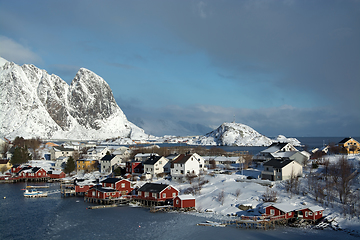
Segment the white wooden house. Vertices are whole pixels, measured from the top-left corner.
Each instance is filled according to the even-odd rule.
[[[151,155],[143,164],[144,168],[144,173],[150,175],[151,177],[155,177],[158,174],[164,173],[165,174],[169,174],[170,172],[170,163],[168,159],[162,156]]]
[[[296,176],[301,176],[302,174],[302,165],[293,160],[279,160],[273,159],[268,161],[263,164],[264,168],[264,169],[261,173],[261,178],[273,181],[280,180],[286,180],[290,178],[293,173],[295,177]]]
[[[195,153],[191,155],[186,155],[182,154],[177,157],[172,163],[171,170],[171,175],[173,180],[180,180],[188,174],[197,175],[201,172],[205,170],[205,163],[204,158],[202,158],[199,154]]]

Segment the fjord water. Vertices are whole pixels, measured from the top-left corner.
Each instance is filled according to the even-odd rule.
[[[148,209],[137,207],[124,207],[97,209],[91,210],[87,208],[90,204],[77,197],[61,198],[59,193],[51,194],[45,198],[24,198],[22,189],[26,186],[24,182],[15,184],[0,184],[0,239],[116,239],[288,239],[301,240],[305,238],[332,239],[357,239],[347,233],[330,230],[317,230],[294,228],[278,228],[274,230],[257,230],[239,229],[232,227],[209,227],[199,226],[195,224],[208,220],[212,220],[210,216],[206,217],[180,213],[150,213]],[[48,184],[51,190],[60,188],[58,184]]]

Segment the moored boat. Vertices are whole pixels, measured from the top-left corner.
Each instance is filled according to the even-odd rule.
[[[35,189],[37,188],[29,187],[29,186],[25,189],[24,196],[25,197],[30,197],[28,198],[35,197],[47,197],[47,191],[42,191]]]

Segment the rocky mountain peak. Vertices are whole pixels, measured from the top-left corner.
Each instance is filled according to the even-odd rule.
[[[0,103],[3,113],[0,117],[0,136],[12,138],[17,136],[30,137],[53,138],[88,139],[100,139],[135,136],[139,138],[146,136],[143,130],[128,121],[122,111],[116,103],[111,90],[105,80],[88,69],[82,68],[78,71],[70,86],[66,82],[56,75],[50,75],[44,70],[38,68],[31,64],[26,64],[20,67],[14,63],[8,62],[4,59],[0,59],[0,86],[2,90],[0,97]],[[8,117],[13,115],[13,119]]]

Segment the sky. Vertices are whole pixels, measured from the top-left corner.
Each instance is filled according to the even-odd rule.
[[[87,68],[103,78],[111,88],[118,104],[130,121],[144,129],[146,133],[158,136],[169,135],[181,136],[206,134],[226,122],[242,123],[269,137],[281,134],[290,137],[322,136],[337,137],[360,136],[360,0],[212,0],[190,0],[114,1],[70,0],[54,1],[50,0],[14,1],[0,0],[0,56],[21,65],[30,63],[48,72],[59,76],[69,84],[81,67]]]

